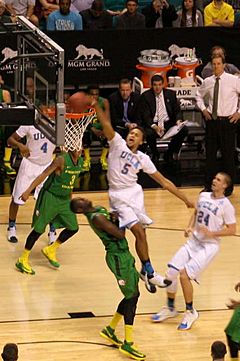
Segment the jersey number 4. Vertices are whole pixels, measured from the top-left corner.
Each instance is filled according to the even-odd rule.
[[[47,151],[48,145],[46,141],[45,144],[44,142],[40,149],[44,152],[42,153],[47,153]]]

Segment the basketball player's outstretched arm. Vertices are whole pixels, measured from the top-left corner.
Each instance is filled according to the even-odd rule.
[[[104,112],[97,102],[93,102],[92,105],[95,109],[97,114],[97,117],[102,125],[104,134],[107,139],[110,140],[114,137],[115,133],[115,132],[112,126],[110,117],[108,113],[109,112]]]
[[[93,223],[99,230],[103,230],[104,231],[110,235],[116,238],[116,240],[119,239],[123,239],[125,236],[125,232],[122,230],[121,230],[114,224],[105,217],[106,216],[100,215],[96,215],[93,219]]]
[[[35,179],[22,195],[19,198],[23,200],[23,201],[27,201],[32,191],[40,184],[51,174],[55,171],[57,174],[57,172],[61,172],[62,169],[63,171],[64,163],[64,158],[60,156],[54,160],[39,176],[35,178]]]
[[[166,178],[158,171],[157,171],[154,173],[148,175],[155,180],[158,183],[165,189],[166,189],[184,202],[188,208],[195,208],[195,205],[193,201],[189,200],[187,196],[176,187],[170,180]]]

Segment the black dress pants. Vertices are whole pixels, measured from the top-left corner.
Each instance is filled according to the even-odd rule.
[[[211,119],[211,120],[206,121],[206,185],[205,183],[206,188],[210,190],[211,186],[212,180],[218,171],[223,171],[230,175],[234,184],[235,176],[235,161],[234,157],[235,153],[235,144],[236,128],[236,124],[230,123],[228,117],[219,117],[215,120]],[[220,150],[222,157],[222,163],[219,169],[217,158],[217,151]]]

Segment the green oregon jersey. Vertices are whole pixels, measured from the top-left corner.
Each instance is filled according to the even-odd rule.
[[[57,175],[55,172],[50,175],[44,184],[44,189],[53,194],[62,197],[69,197],[74,187],[75,182],[80,173],[82,169],[83,160],[80,156],[76,165],[73,162],[71,157],[69,153],[64,153],[60,155],[64,158],[64,168],[61,174]]]
[[[118,239],[104,231],[100,230],[93,224],[93,220],[95,216],[100,214],[107,218],[108,220],[112,220],[109,212],[105,208],[101,206],[96,206],[93,212],[89,212],[85,214],[88,220],[90,225],[93,230],[98,236],[102,241],[105,247],[106,251],[111,252],[119,252],[128,250],[128,244],[126,238],[120,239]]]
[[[0,102],[3,102],[3,91],[0,87]]]

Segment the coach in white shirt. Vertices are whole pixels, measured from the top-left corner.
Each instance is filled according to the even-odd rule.
[[[235,172],[234,154],[235,152],[235,144],[236,124],[240,118],[240,114],[238,111],[238,105],[240,90],[240,78],[232,74],[228,74],[224,71],[225,63],[225,59],[220,56],[214,56],[212,59],[213,75],[205,79],[197,92],[197,104],[200,109],[201,110],[206,121],[206,177],[205,190],[210,191],[212,178],[218,172],[217,151],[220,150],[222,157],[222,162],[220,170],[224,171],[230,175],[234,184]],[[226,195],[230,195],[233,190],[233,186],[226,190]]]

